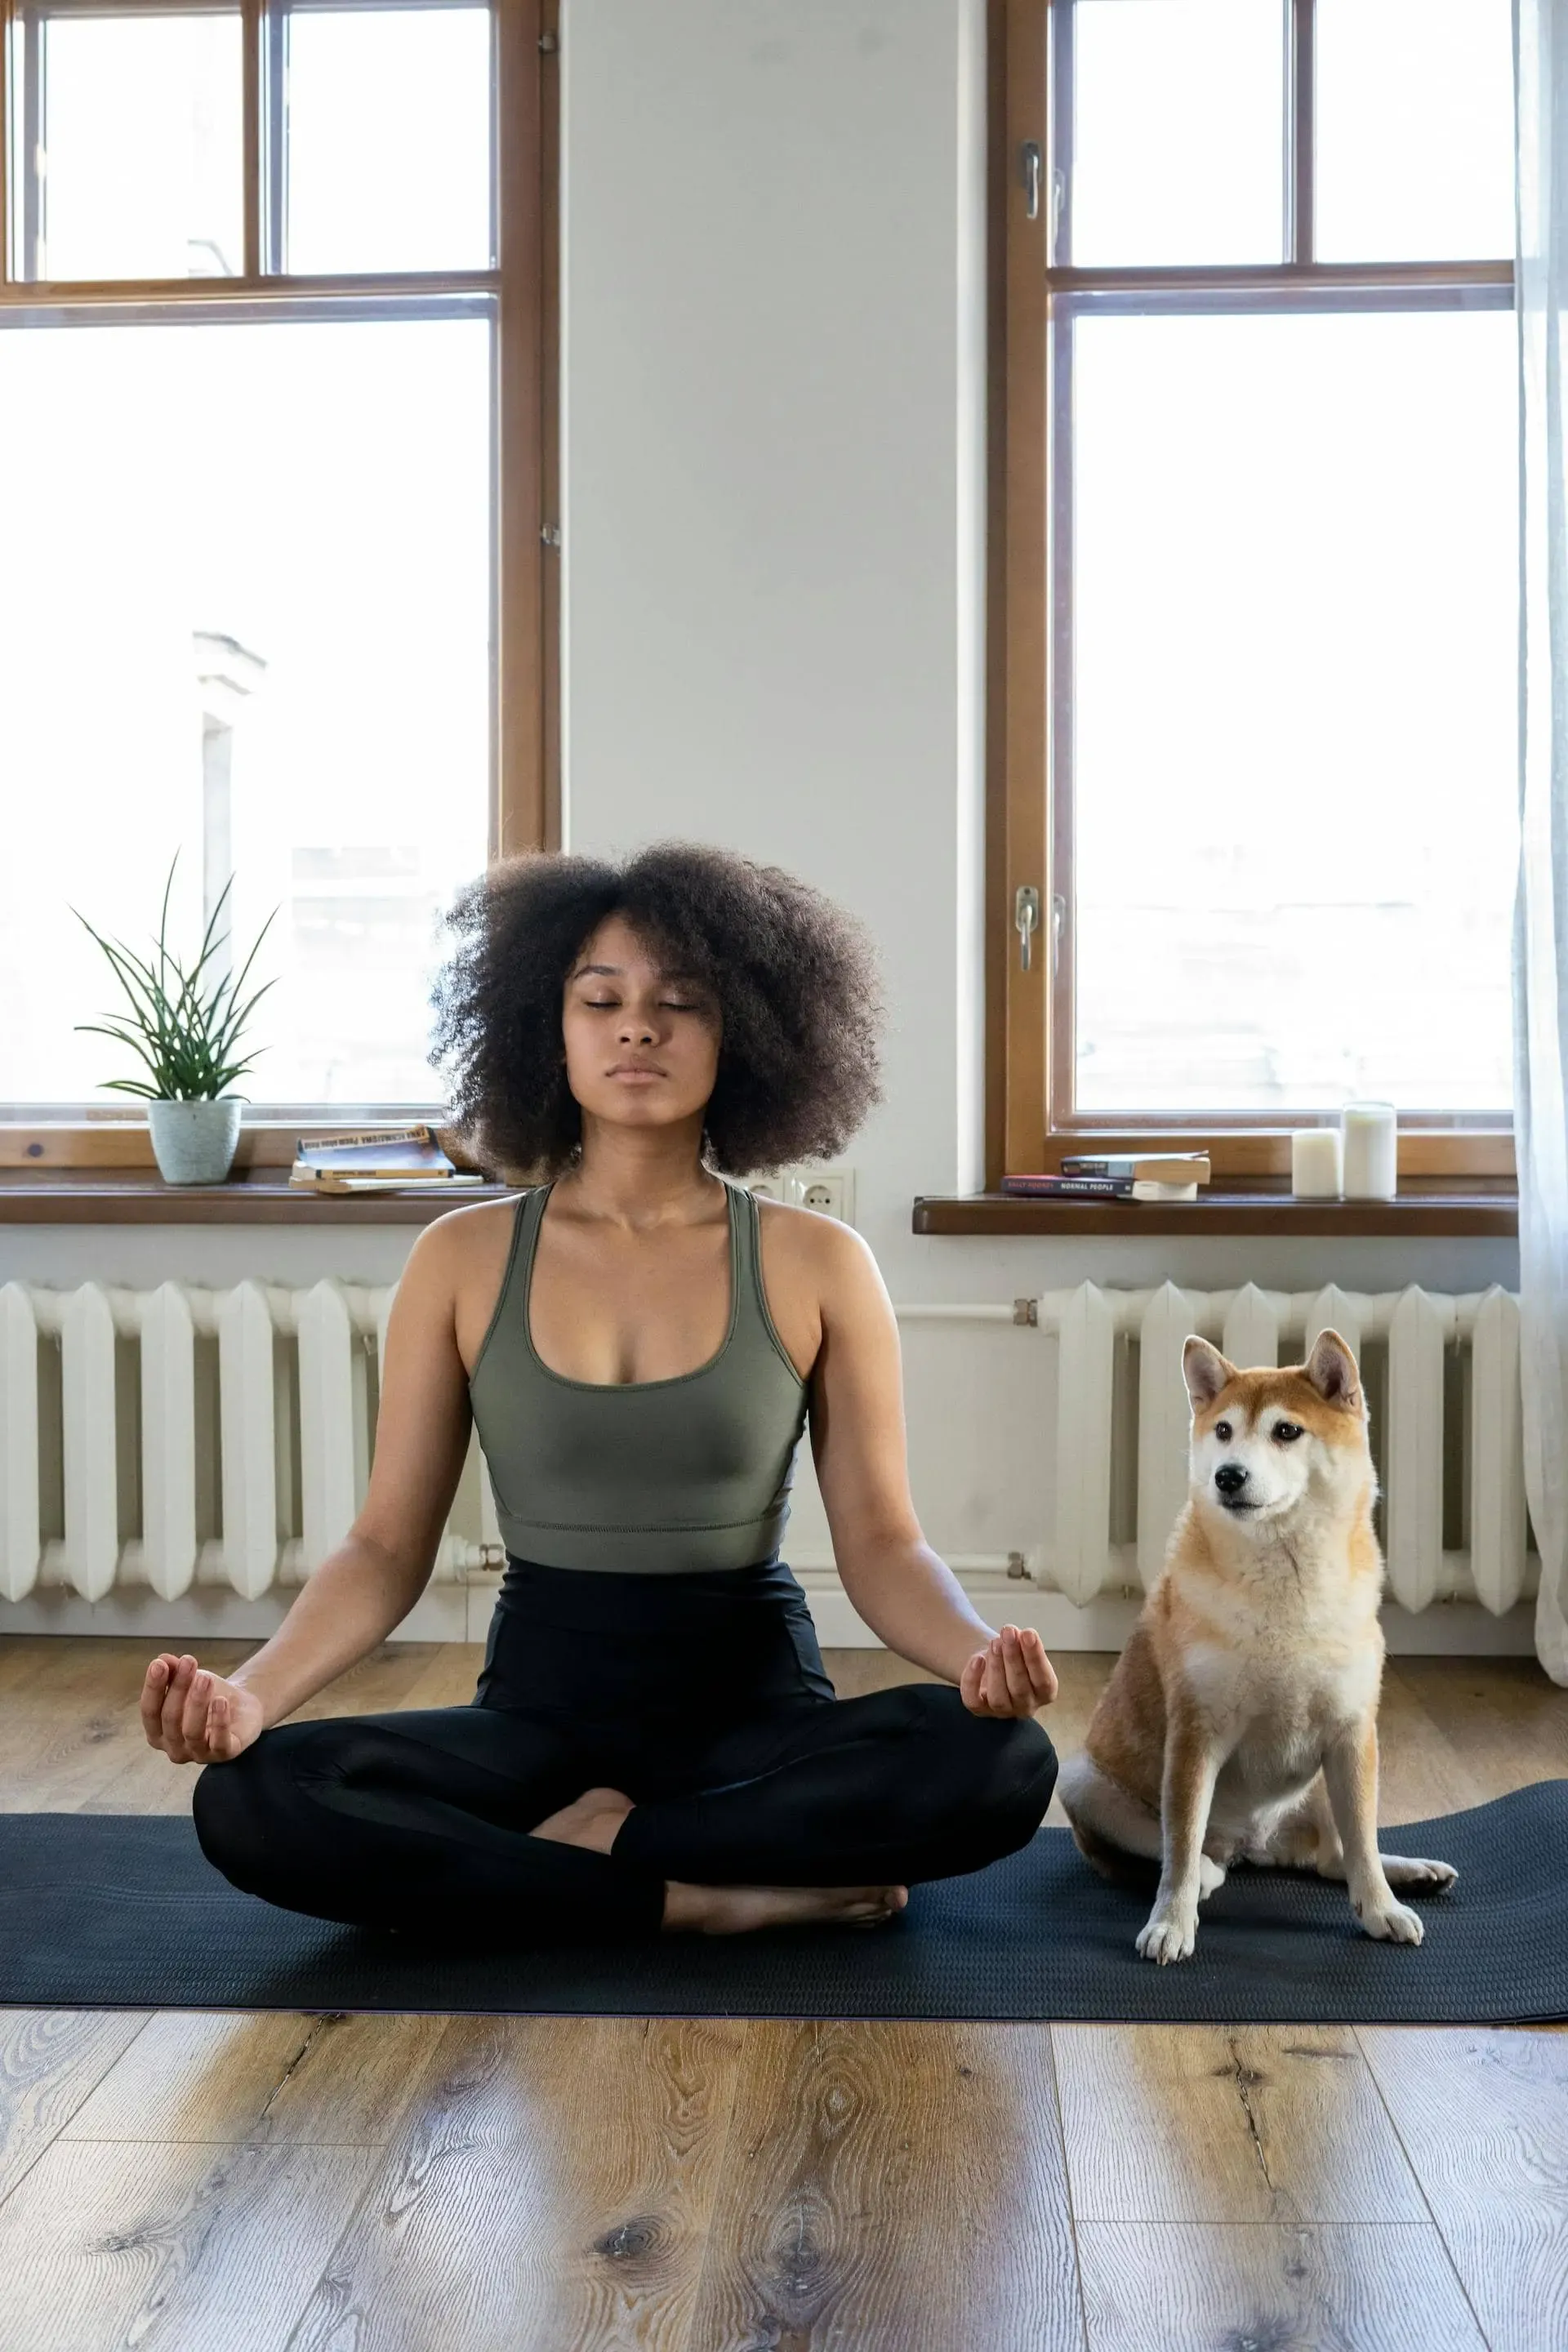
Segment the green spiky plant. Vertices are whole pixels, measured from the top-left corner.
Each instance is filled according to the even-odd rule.
[[[148,963],[121,943],[105,940],[76,908],[71,909],[102,950],[129,999],[130,1011],[117,1019],[72,1025],[78,1030],[105,1034],[132,1048],[150,1070],[151,1081],[123,1077],[104,1082],[106,1089],[123,1091],[151,1100],[209,1100],[220,1097],[265,1048],[255,1048],[242,1059],[230,1058],[239,1033],[260,996],[276,982],[267,981],[242,1003],[241,993],[257,952],[279,908],[267,918],[239,974],[203,981],[204,969],[223,941],[213,936],[233,880],[226,883],[208,922],[199,955],[188,972],[167,943],[168,905],[178,854],[176,850],[164,890],[153,963]]]

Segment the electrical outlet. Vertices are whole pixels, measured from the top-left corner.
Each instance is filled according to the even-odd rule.
[[[854,1171],[845,1168],[813,1169],[809,1167],[790,1171],[788,1198],[793,1203],[853,1225],[854,1220]]]
[[[782,1171],[770,1174],[761,1174],[746,1180],[746,1188],[755,1195],[783,1203],[789,1198],[785,1175]]]

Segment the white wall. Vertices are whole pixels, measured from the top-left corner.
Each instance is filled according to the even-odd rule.
[[[564,0],[563,36],[565,711],[569,845],[615,853],[665,834],[713,840],[791,866],[870,919],[882,943],[891,1006],[887,1103],[855,1142],[859,1221],[893,1278],[907,1250],[910,1194],[980,1181],[978,857],[984,385],[982,85],[979,0]]]
[[[857,1171],[858,1215],[897,1301],[1000,1300],[1092,1278],[1103,1283],[1388,1290],[1415,1279],[1442,1291],[1517,1283],[1516,1252],[1502,1243],[1158,1241],[1078,1241],[937,1240],[910,1234],[913,1194],[977,1188],[981,1181],[980,1018],[984,440],[982,0],[563,0],[563,49],[564,733],[568,845],[616,852],[668,834],[717,840],[791,866],[868,918],[881,942],[892,1011],[885,1104],[845,1155]],[[924,1330],[907,1337],[908,1409],[916,1501],[931,1539],[951,1556],[1037,1547],[1048,1502],[1055,1350],[1030,1332]],[[0,1226],[0,1278],[228,1281],[251,1272],[300,1284],[325,1271],[373,1282],[394,1278],[412,1234],[180,1228],[55,1231]],[[806,1467],[787,1549],[802,1559],[826,1551],[826,1530]],[[1056,1603],[1053,1639],[1115,1637],[1086,1619],[1075,1632]],[[1416,1638],[1452,1641],[1432,1612]]]

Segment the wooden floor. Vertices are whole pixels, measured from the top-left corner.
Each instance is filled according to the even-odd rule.
[[[1299,2349],[1553,2352],[1568,2346],[1568,2034],[1547,2031],[1120,2028],[0,2011],[0,2346],[4,2352],[1295,2352]],[[134,1713],[145,1643],[0,1640],[0,1805],[15,1810],[179,1811],[193,1777],[145,1748]],[[1424,1817],[1568,1771],[1568,1696],[1527,1662],[1400,1661],[1389,1666],[1384,1707],[1384,1819]],[[400,1645],[379,1652],[303,1712],[319,1714],[466,1701],[480,1658],[474,1648]],[[1109,1659],[1066,1654],[1048,1726],[1064,1753],[1077,1744]],[[842,1694],[916,1676],[879,1653],[834,1652],[828,1664]]]

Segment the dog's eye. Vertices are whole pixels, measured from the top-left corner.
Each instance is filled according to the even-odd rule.
[[[1231,1424],[1227,1422],[1221,1422],[1215,1424],[1214,1433],[1217,1440],[1223,1444],[1230,1443],[1233,1433]]]
[[[1287,1421],[1282,1421],[1274,1426],[1272,1435],[1277,1441],[1287,1444],[1294,1442],[1304,1433],[1301,1426]]]

